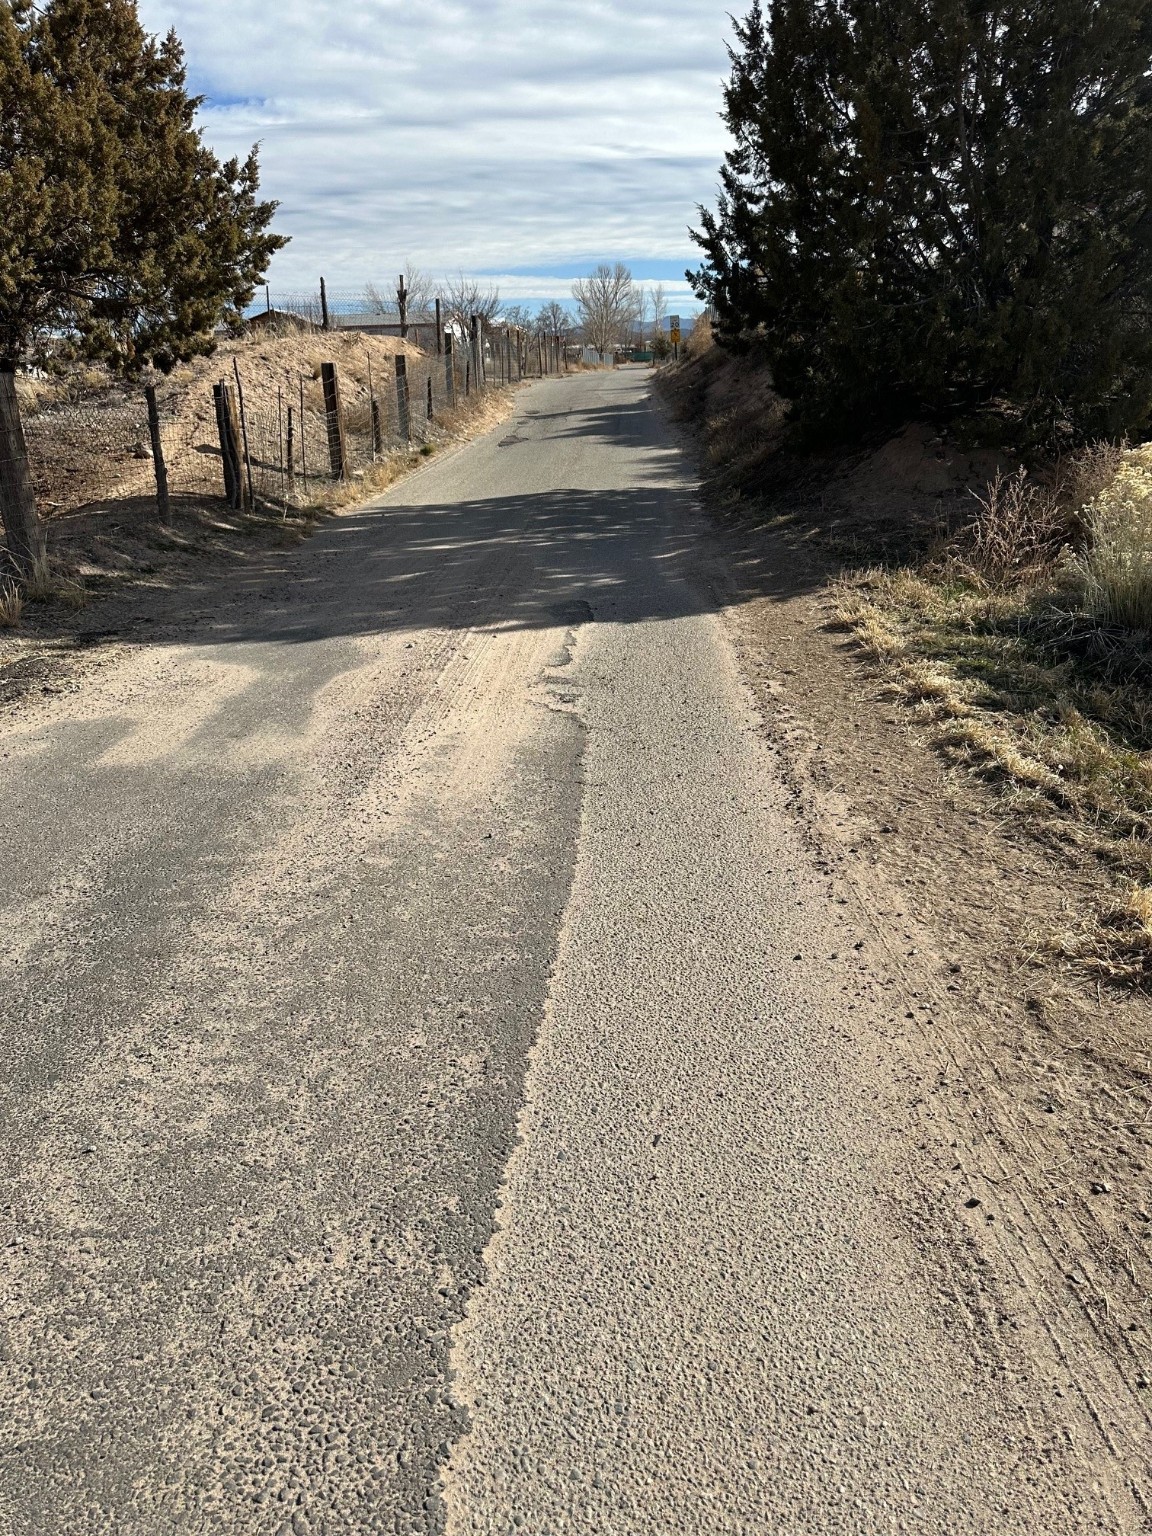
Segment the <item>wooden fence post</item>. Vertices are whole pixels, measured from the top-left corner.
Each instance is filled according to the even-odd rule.
[[[156,391],[154,385],[147,385],[145,391],[149,431],[157,490],[157,506],[159,521],[166,526],[170,521],[170,506],[167,473],[163,455]]]
[[[411,440],[411,431],[408,382],[407,376],[406,357],[402,354],[396,354],[395,361],[396,383],[399,434],[406,443]]]
[[[237,360],[234,356],[233,361],[237,396],[239,403],[240,424],[244,463],[246,473],[249,509],[254,509],[254,489],[251,456],[248,437],[244,396]]]
[[[382,451],[382,428],[379,404],[374,388],[371,354],[369,350],[368,357],[368,383],[373,461]]]
[[[277,391],[277,448],[279,461],[281,500],[284,504],[286,515],[287,495],[287,482],[285,464],[284,422],[283,405],[283,395],[282,388],[278,386]]]
[[[334,479],[343,480],[347,477],[347,466],[344,421],[340,398],[336,363],[324,361],[321,365],[321,373],[331,470]]]
[[[223,380],[213,386],[213,390],[221,452],[226,499],[231,509],[239,509],[242,504],[242,485],[235,405],[229,386]]]
[[[330,323],[325,281],[322,275],[320,281],[320,297],[322,320],[322,329],[327,332],[330,328]]]
[[[478,389],[480,385],[479,348],[479,317],[473,313],[470,318],[470,341],[471,365],[471,383],[475,383]]]
[[[446,396],[449,408],[454,410],[456,403],[456,396],[453,354],[453,339],[451,331],[446,331],[443,337],[445,368]]]
[[[437,356],[441,355],[443,343],[442,316],[441,315],[441,301],[438,296],[435,300],[435,317],[436,351]]]
[[[405,282],[404,274],[399,274],[397,293],[397,298],[400,334],[402,340],[407,338],[408,331],[407,320],[407,310],[408,292]]]
[[[299,411],[301,472],[305,501],[307,501],[308,491],[306,453],[306,423],[304,381],[302,374],[299,381]]]

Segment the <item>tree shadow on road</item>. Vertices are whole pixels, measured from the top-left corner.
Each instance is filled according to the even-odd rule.
[[[551,440],[564,452],[573,440],[610,444],[617,454],[590,459],[592,474],[602,467],[628,481],[628,488],[566,488],[428,502],[424,475],[395,488],[384,501],[334,518],[301,548],[262,549],[228,573],[208,572],[175,590],[127,595],[75,620],[75,636],[207,644],[312,643],[325,639],[432,629],[539,629],[589,620],[628,623],[671,620],[762,597],[788,597],[822,577],[754,540],[732,538],[700,503],[696,479],[681,447],[645,396],[606,393],[579,410],[525,409],[506,427],[497,449],[502,461]]]

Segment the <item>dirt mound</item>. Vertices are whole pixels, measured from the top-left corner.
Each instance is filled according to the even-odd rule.
[[[723,504],[761,502],[773,519],[790,521],[803,536],[839,554],[878,560],[914,554],[971,517],[973,492],[983,488],[1000,467],[1015,467],[988,450],[969,450],[928,423],[913,422],[894,435],[867,443],[816,450],[799,450],[789,429],[787,402],[774,390],[770,369],[750,356],[734,357],[714,345],[657,375],[658,386],[679,419],[698,433],[705,463]]]
[[[241,379],[246,416],[258,464],[280,459],[288,406],[296,412],[298,444],[305,433],[318,470],[327,446],[319,365],[326,360],[336,362],[348,427],[362,433],[370,433],[369,382],[382,402],[385,421],[392,421],[396,355],[408,356],[413,374],[423,376],[431,365],[419,349],[394,337],[291,331],[278,335],[263,333],[222,343],[213,355],[182,365],[156,383],[165,458],[174,494],[219,497],[223,488],[212,385]],[[61,379],[23,378],[19,385],[37,503],[43,518],[57,518],[99,500],[149,495],[153,476],[143,385],[116,380],[97,369],[85,368]]]

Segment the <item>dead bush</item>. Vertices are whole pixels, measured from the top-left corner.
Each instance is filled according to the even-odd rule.
[[[995,591],[1033,581],[1056,562],[1070,535],[1070,519],[1058,487],[1041,484],[1031,480],[1025,467],[1006,477],[999,471],[982,493],[973,493],[979,510],[953,543],[952,559],[974,583]]]

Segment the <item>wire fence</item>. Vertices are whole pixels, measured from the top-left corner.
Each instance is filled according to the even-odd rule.
[[[25,417],[24,427],[36,503],[41,515],[49,518],[96,501],[128,499],[152,494],[157,480],[146,399],[143,391],[108,390],[102,397],[56,403]],[[164,400],[159,409],[162,459],[182,493],[209,497],[221,494],[220,450],[207,434],[207,423],[186,410],[184,400]]]
[[[479,395],[566,367],[561,346],[505,328],[477,326],[466,340],[443,334],[440,352],[421,352],[397,339],[316,335],[305,349],[291,341],[246,343],[181,385],[161,383],[153,393],[153,419],[144,388],[117,386],[26,410],[24,425],[36,503],[49,520],[97,503],[156,497],[162,519],[184,498],[221,500],[236,508],[261,502],[301,507],[329,500],[335,487],[363,477],[388,456],[455,435]]]
[[[397,291],[370,285],[360,289],[328,287],[322,283],[317,289],[292,290],[265,288],[261,300],[248,311],[248,324],[273,328],[294,327],[315,331],[340,332],[352,330],[367,334],[403,337],[419,347],[434,349],[438,332],[454,325],[459,343],[468,341],[469,317],[456,314],[451,302],[421,295],[407,296],[402,312]],[[486,310],[485,319],[492,318]]]

